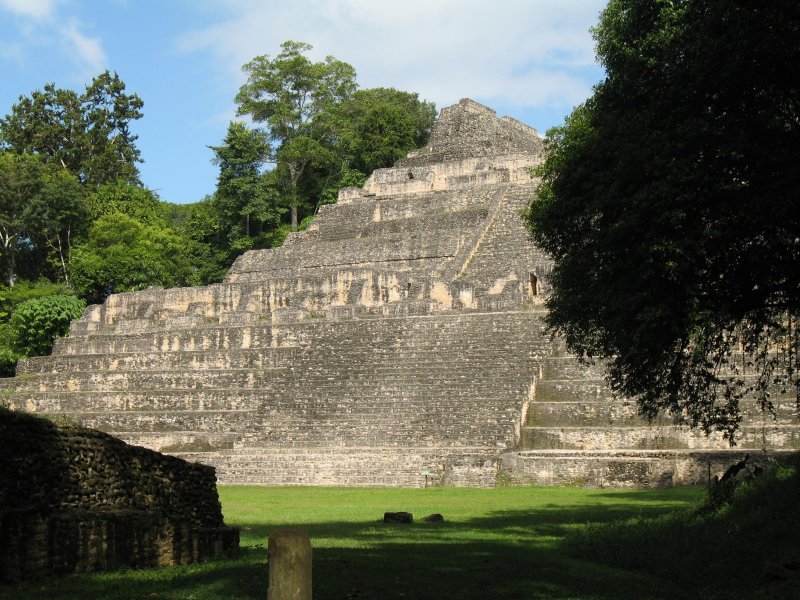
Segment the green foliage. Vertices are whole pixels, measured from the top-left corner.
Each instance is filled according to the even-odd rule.
[[[356,90],[355,71],[351,66],[329,56],[322,62],[312,62],[306,55],[312,48],[307,44],[289,41],[283,44],[281,53],[273,59],[266,55],[257,57],[243,67],[249,79],[236,96],[239,114],[251,116],[255,122],[265,123],[268,137],[274,145],[272,158],[276,164],[277,184],[284,202],[292,209],[291,226],[297,227],[297,210],[312,210],[321,194],[331,196],[330,190],[353,170],[367,175],[377,168],[389,166],[413,148],[425,145],[437,113],[433,104],[419,100],[417,95],[388,88]]]
[[[796,324],[800,311],[800,217],[796,201],[800,187],[796,166],[800,160],[800,93],[797,66],[800,62],[796,8],[789,4],[718,0],[612,0],[595,31],[598,55],[608,74],[590,99],[549,135],[542,187],[527,216],[536,242],[554,257],[548,323],[581,357],[611,357],[609,379],[616,392],[637,398],[642,413],[649,418],[666,409],[679,421],[708,430],[720,429],[734,442],[741,396],[754,395],[765,409],[771,407],[770,392],[798,388],[800,338]],[[744,369],[758,376],[756,382],[744,379]],[[752,357],[749,365],[736,354],[742,351]]]
[[[91,191],[108,196],[103,184],[120,187],[138,180],[139,151],[135,145],[136,136],[129,131],[131,122],[141,117],[142,103],[138,96],[125,94],[125,85],[116,74],[106,71],[93,79],[82,93],[58,88],[52,83],[26,97],[21,96],[8,115],[0,119],[0,251],[7,284],[12,286],[17,275],[34,279],[44,276],[68,280],[70,254],[73,244],[84,236],[92,218],[123,208],[98,209],[98,199],[93,196],[89,211],[84,197]]]
[[[68,332],[70,322],[80,317],[86,307],[86,303],[72,295],[58,294],[25,301],[17,307],[8,324],[13,348],[22,355],[27,356],[49,354],[55,339],[65,336]]]
[[[10,287],[14,284],[16,269],[16,259],[19,246],[23,238],[33,225],[30,215],[30,201],[39,194],[44,184],[44,166],[38,157],[25,153],[21,154],[0,150],[0,254],[5,267],[5,281]]]
[[[47,296],[61,294],[70,294],[69,287],[59,283],[55,283],[45,280],[41,280],[36,282],[25,281],[21,281],[11,288],[0,285],[0,324],[7,323],[17,306],[28,300],[40,298]]]
[[[203,200],[189,206],[189,213],[184,227],[179,230],[201,251],[195,264],[199,267],[198,276],[203,284],[221,281],[232,263],[236,256],[231,250],[228,232],[222,221],[222,216],[213,197],[208,197]]]
[[[23,357],[13,346],[13,340],[11,330],[7,323],[2,323],[0,326],[0,377],[11,377],[15,375],[16,365],[19,359]],[[0,405],[2,405],[2,399],[0,399]]]
[[[355,71],[352,66],[329,56],[322,62],[313,62],[305,55],[313,48],[308,44],[291,41],[282,43],[282,50],[274,59],[266,55],[257,56],[243,67],[249,78],[236,96],[239,115],[250,115],[255,122],[265,123],[269,140],[275,144],[275,161],[282,180],[283,196],[290,209],[292,226],[296,228],[298,221],[298,208],[310,199],[300,197],[299,189],[308,167],[324,165],[334,159],[325,143],[336,130],[338,125],[335,107],[350,96],[356,88]]]
[[[33,91],[29,97],[20,97],[9,115],[0,120],[0,136],[5,146],[17,153],[27,152],[41,156],[47,162],[67,170],[85,183],[96,185],[121,179],[131,183],[139,180],[136,163],[140,161],[140,153],[135,144],[136,136],[131,133],[130,124],[141,117],[142,100],[135,94],[125,94],[125,85],[116,73],[105,71],[93,79],[83,93],[57,88],[53,82],[45,85],[43,90]]]
[[[566,539],[567,547],[573,556],[600,562],[617,568],[642,570],[654,575],[672,579],[681,586],[694,591],[693,597],[788,598],[796,591],[796,581],[770,581],[770,570],[788,561],[798,561],[797,540],[800,535],[800,520],[797,509],[797,499],[800,492],[800,470],[795,460],[755,479],[740,483],[730,501],[719,506],[702,505],[653,519],[642,516],[612,523],[598,524],[574,531]]]
[[[35,245],[47,249],[51,265],[61,274],[65,283],[69,283],[67,268],[74,240],[84,234],[88,226],[88,215],[85,203],[85,190],[76,177],[64,170],[57,170],[43,177],[43,184],[39,193],[28,199],[28,219],[31,224],[28,235]]]
[[[147,225],[125,214],[117,212],[101,216],[90,228],[87,241],[74,250],[70,270],[71,282],[82,297],[93,303],[102,302],[110,293],[138,290],[156,285],[167,287],[182,285],[196,285],[199,281],[199,275],[193,264],[190,240],[171,228],[158,225]]]
[[[250,130],[241,122],[231,122],[223,146],[211,147],[215,154],[215,162],[220,168],[217,191],[214,197],[214,205],[225,228],[231,245],[236,245],[241,237],[255,238],[278,225],[283,210],[278,206],[279,194],[274,185],[274,178],[262,172],[263,166],[270,153],[269,143],[265,135],[260,130]]]
[[[124,214],[146,225],[167,225],[162,205],[157,196],[154,192],[139,185],[127,183],[121,179],[98,186],[88,197],[86,201],[86,208],[92,222],[96,221],[102,216],[117,213]]]
[[[349,167],[368,175],[375,169],[389,167],[411,150],[426,145],[435,120],[436,114],[435,104],[425,101],[420,101],[417,94],[401,91],[391,88],[375,88],[356,91],[341,107],[343,130],[340,135],[339,148]]]
[[[51,296],[65,296],[74,293],[67,286],[44,280],[33,282],[22,280],[10,288],[0,285],[0,377],[14,376],[17,361],[28,354],[21,350],[17,339],[16,330],[8,324],[18,307],[28,302],[39,301]]]

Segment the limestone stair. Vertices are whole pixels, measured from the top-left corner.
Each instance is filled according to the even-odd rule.
[[[19,377],[1,382],[5,398],[20,406],[111,432],[127,441],[217,465],[221,483],[302,484],[309,481],[375,485],[425,485],[419,470],[427,469],[434,481],[479,486],[495,480],[496,460],[488,460],[516,445],[521,412],[540,359],[549,351],[540,335],[517,360],[505,360],[508,347],[518,347],[540,323],[541,311],[524,310],[498,324],[494,314],[446,312],[436,315],[396,318],[310,319],[256,326],[198,326],[117,334],[109,330],[83,330],[60,342],[54,357],[29,359],[21,364]],[[125,318],[117,314],[113,327],[126,332]]]
[[[736,446],[731,448],[720,433],[705,434],[695,429],[675,424],[664,416],[649,423],[639,415],[634,400],[615,397],[603,378],[604,365],[583,365],[558,342],[554,342],[553,353],[543,361],[540,374],[521,434],[521,450],[505,457],[505,467],[515,474],[510,478],[520,481],[528,479],[547,484],[575,485],[660,485],[681,483],[706,484],[710,473],[718,475],[748,452],[755,456],[772,457],[800,450],[800,428],[794,396],[776,391],[773,397],[775,408],[774,414],[762,412],[754,400],[743,399],[741,404],[743,419]]]

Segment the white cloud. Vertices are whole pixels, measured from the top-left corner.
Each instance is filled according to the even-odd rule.
[[[35,54],[40,53],[42,48],[48,48],[70,58],[76,66],[78,79],[83,79],[98,72],[106,66],[107,60],[100,38],[90,36],[84,33],[84,26],[78,18],[64,14],[66,10],[60,8],[62,0],[0,0],[0,10],[4,9],[18,17],[17,28],[18,40],[6,41],[6,45],[14,48],[13,52],[2,52],[4,58],[22,61],[27,53]]]
[[[56,4],[56,0],[0,0],[0,6],[13,13],[20,16],[29,17],[38,20],[48,19],[52,16]]]
[[[207,51],[213,56],[234,93],[244,79],[239,67],[258,54],[278,54],[280,43],[288,38],[313,44],[315,60],[330,54],[355,66],[361,87],[389,86],[416,92],[443,107],[465,96],[519,108],[565,107],[565,112],[588,95],[595,80],[587,79],[587,71],[599,78],[599,70],[594,70],[594,43],[588,30],[595,22],[606,0],[407,0],[403,2],[376,0],[312,0],[289,2],[273,0],[210,0],[205,6],[217,7],[224,17],[217,25],[186,33],[179,41],[179,48],[189,52]]]
[[[63,40],[67,45],[74,52],[78,62],[87,68],[91,73],[95,74],[102,71],[106,64],[107,58],[99,38],[88,37],[80,31],[81,25],[76,19],[68,19],[66,26],[58,27]]]

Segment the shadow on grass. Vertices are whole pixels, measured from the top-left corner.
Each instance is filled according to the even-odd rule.
[[[630,509],[610,507],[547,505],[536,509],[495,511],[484,517],[438,523],[415,522],[411,525],[389,525],[379,521],[361,522],[288,523],[280,526],[304,530],[311,537],[314,548],[315,599],[368,598],[462,599],[493,598],[678,599],[687,596],[667,581],[634,572],[602,566],[571,558],[561,549],[560,540],[568,530],[587,522],[607,522],[632,515]],[[242,524],[245,538],[252,543],[266,543],[269,533],[279,528]],[[663,514],[665,505],[654,503],[641,509],[641,514]]]
[[[493,511],[481,517],[435,523],[417,522],[411,525],[382,524],[377,514],[374,521],[350,521],[309,523],[283,523],[279,526],[256,523],[233,523],[242,528],[243,550],[235,557],[195,566],[72,577],[16,587],[0,587],[0,598],[19,599],[149,599],[264,599],[267,587],[266,546],[269,533],[289,526],[309,533],[314,547],[314,597],[318,599],[517,599],[677,599],[687,597],[667,580],[570,558],[559,543],[568,530],[586,523],[606,522],[636,514],[657,515],[674,506],[674,497],[671,503],[657,501],[629,506],[547,504],[534,509]]]

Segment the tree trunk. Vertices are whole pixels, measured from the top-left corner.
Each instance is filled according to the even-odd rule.
[[[0,241],[2,241],[2,246],[6,254],[7,260],[7,271],[6,275],[9,289],[14,286],[15,255],[14,236],[5,232],[0,232]]]
[[[294,231],[298,228],[298,213],[296,205],[292,205],[290,208],[291,226]]]
[[[70,285],[69,284],[68,274],[62,245],[60,235],[58,237],[58,252],[66,285]]]
[[[7,280],[9,288],[13,288],[15,279],[14,275],[15,265],[15,259],[13,250],[10,250],[8,254],[8,261]]]

